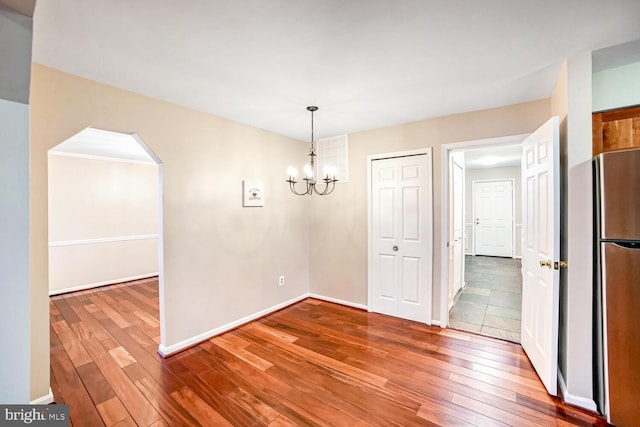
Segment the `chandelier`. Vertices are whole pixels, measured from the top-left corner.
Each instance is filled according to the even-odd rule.
[[[314,128],[313,113],[318,110],[318,106],[308,106],[306,109],[311,112],[311,146],[309,156],[311,161],[303,167],[304,176],[301,180],[305,180],[306,188],[302,188],[302,192],[296,191],[296,184],[297,170],[291,166],[288,170],[288,179],[285,181],[289,183],[291,191],[297,195],[329,195],[334,189],[337,181],[336,176],[336,171],[335,167],[326,165],[323,170],[323,177],[320,181],[324,183],[324,188],[316,181],[315,174],[315,159],[317,156],[315,152],[314,139]]]

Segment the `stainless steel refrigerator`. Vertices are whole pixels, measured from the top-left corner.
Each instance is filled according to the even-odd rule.
[[[595,313],[596,375],[595,394],[599,408],[606,415],[609,422],[619,427],[640,425],[640,149],[602,153],[594,158],[595,196],[595,222],[596,248],[595,252],[596,280],[594,304]]]

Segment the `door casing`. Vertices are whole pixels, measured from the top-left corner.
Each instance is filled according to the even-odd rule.
[[[447,327],[449,321],[448,298],[449,275],[447,249],[449,230],[450,216],[449,201],[449,159],[452,152],[475,148],[510,145],[521,143],[530,134],[519,134],[509,136],[476,140],[472,140],[446,144],[441,145],[442,189],[443,200],[441,204],[442,208],[441,235],[440,245],[441,253],[440,278],[440,313],[439,320],[434,320],[433,324],[443,327]]]

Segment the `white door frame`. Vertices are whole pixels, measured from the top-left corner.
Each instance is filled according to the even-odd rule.
[[[159,315],[160,342],[158,352],[163,358],[166,357],[166,321],[165,310],[166,304],[165,300],[164,249],[164,165],[162,161],[156,154],[144,141],[137,133],[130,134],[144,150],[155,162],[158,168],[158,261]]]
[[[496,146],[495,147],[520,143],[530,134],[518,134],[509,136],[465,141],[445,144],[441,144],[442,156],[442,195],[443,199],[441,204],[442,208],[441,240],[440,245],[441,261],[440,320],[433,323],[439,323],[442,328],[447,327],[449,321],[448,298],[448,285],[449,281],[447,249],[450,211],[449,213],[449,159],[451,151],[456,151],[475,148]]]
[[[433,165],[432,148],[429,147],[420,149],[397,152],[375,154],[367,156],[367,231],[368,253],[367,272],[368,270],[367,287],[367,299],[368,307],[372,307],[372,300],[373,296],[371,291],[372,287],[373,269],[373,241],[372,218],[371,165],[374,160],[421,155],[427,155],[431,162],[431,168],[433,171]],[[433,322],[432,309],[434,301],[433,296],[433,238],[427,240],[427,254],[425,254],[426,259],[432,259],[428,268],[428,279],[426,282],[427,289],[425,291],[429,298],[429,302],[427,305],[427,314],[426,318]],[[433,208],[431,208],[431,217],[426,222],[427,227],[429,227],[429,234],[433,237]],[[433,206],[433,178],[431,175],[430,180],[431,185],[428,186],[427,192]]]
[[[511,182],[512,201],[511,206],[512,222],[511,226],[512,230],[512,245],[510,257],[515,259],[515,221],[516,217],[515,208],[516,204],[515,195],[515,179],[511,178],[498,178],[494,179],[472,180],[472,209],[473,213],[472,218],[476,218],[475,208],[476,210],[475,201],[475,183],[492,182]],[[472,223],[473,237],[473,246],[472,250],[473,256],[477,254],[476,246],[477,242],[476,235],[476,224],[474,219]]]

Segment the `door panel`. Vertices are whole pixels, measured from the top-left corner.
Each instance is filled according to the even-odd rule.
[[[538,242],[538,249],[540,256],[546,257],[546,259],[553,259],[553,246],[549,244],[553,236],[550,232],[550,226],[553,222],[553,219],[549,217],[554,213],[549,210],[549,203],[550,191],[553,191],[549,178],[549,174],[546,170],[538,175],[538,190],[539,194],[538,207]]]
[[[371,176],[372,264],[370,285],[369,310],[426,323],[430,322],[430,311],[431,297],[427,291],[430,287],[431,277],[431,243],[432,242],[430,160],[426,155],[420,155],[377,160],[371,162]]]
[[[380,255],[379,260],[380,291],[380,298],[387,299],[395,299],[395,288],[393,285],[395,282],[395,256],[385,255]]]
[[[381,188],[379,191],[379,202],[377,205],[380,211],[379,220],[379,237],[382,239],[395,239],[395,229],[393,213],[395,209],[394,203],[395,201],[395,188]]]
[[[559,306],[559,271],[553,267],[555,261],[559,261],[559,143],[558,117],[553,117],[526,139],[523,143],[523,160],[522,165],[523,185],[523,222],[525,226],[522,265],[523,287],[522,302],[521,343],[540,378],[551,395],[557,395],[558,320]]]
[[[403,257],[402,261],[403,263],[402,269],[403,275],[402,297],[402,301],[406,303],[419,304],[420,296],[420,258],[410,257]]]
[[[421,214],[420,210],[419,195],[420,187],[406,187],[402,189],[403,193],[402,202],[402,210],[403,216],[402,220],[403,240],[406,241],[412,240],[417,242],[420,238],[419,233],[420,233],[419,220]]]

